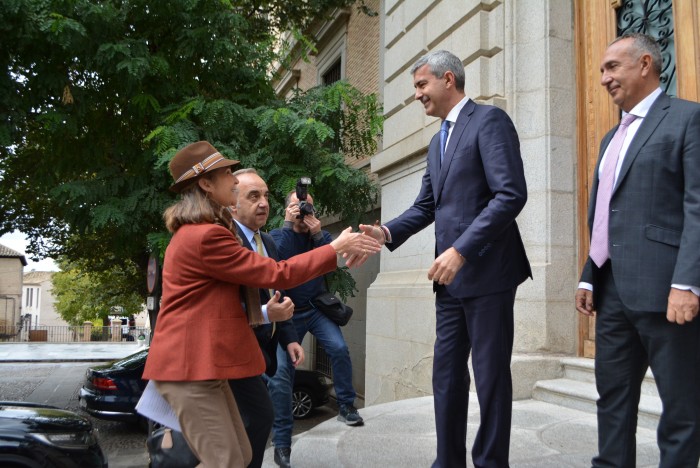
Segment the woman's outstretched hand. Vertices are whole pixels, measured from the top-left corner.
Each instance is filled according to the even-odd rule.
[[[331,243],[337,254],[341,255],[347,260],[346,265],[351,268],[361,266],[369,256],[381,251],[381,246],[376,239],[363,233],[357,232],[353,233],[351,227],[348,227],[334,240]]]

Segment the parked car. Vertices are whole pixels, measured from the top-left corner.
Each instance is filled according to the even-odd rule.
[[[86,373],[86,380],[79,392],[80,407],[92,416],[102,419],[132,422],[145,422],[140,415],[136,412],[135,407],[142,394],[147,382],[141,378],[148,353],[147,348],[122,359],[88,369]],[[295,373],[295,382],[293,390],[294,416],[298,419],[308,417],[312,410],[327,403],[329,399],[330,380],[319,372],[298,369]]]
[[[325,405],[329,399],[329,391],[332,385],[332,381],[320,372],[296,369],[295,374],[293,392],[293,414],[295,419],[304,419],[308,417],[315,408]]]
[[[42,404],[21,402],[0,402],[0,467],[37,468],[43,467],[52,468],[107,468],[107,460],[98,442],[96,431],[89,420],[73,412]]]
[[[130,422],[141,422],[142,418],[136,413],[135,408],[147,382],[141,379],[149,349],[144,349],[122,359],[106,364],[90,368],[86,372],[86,380],[79,392],[79,406],[89,414],[99,419],[114,420]]]

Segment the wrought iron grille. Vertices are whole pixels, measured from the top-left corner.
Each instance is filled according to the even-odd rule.
[[[150,329],[139,327],[133,327],[126,331],[121,328],[105,327],[65,326],[37,326],[25,327],[10,325],[0,326],[0,342],[24,342],[28,341],[39,342],[57,342],[61,343],[78,342],[110,342],[137,341],[141,335],[149,342]]]
[[[318,341],[315,341],[315,369],[328,377],[332,379],[332,367],[330,358],[325,351]]]
[[[661,87],[667,94],[675,96],[677,92],[676,85],[676,62],[674,40],[674,23],[672,5],[672,0],[624,0],[617,12],[617,23],[618,35],[630,32],[637,32],[644,33],[656,38],[661,49],[662,59]]]
[[[339,58],[333,65],[326,70],[322,76],[322,85],[329,85],[336,82],[341,80],[341,61]]]

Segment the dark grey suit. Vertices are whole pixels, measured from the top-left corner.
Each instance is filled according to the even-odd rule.
[[[512,400],[510,364],[513,341],[513,307],[516,287],[532,274],[515,219],[527,200],[527,191],[517,134],[510,118],[501,110],[492,106],[478,105],[469,99],[456,120],[441,166],[438,134],[430,142],[426,169],[418,197],[410,208],[397,218],[386,223],[393,240],[385,245],[391,250],[396,249],[415,233],[435,222],[436,256],[453,246],[467,260],[449,286],[433,285],[436,292],[436,336],[433,372],[433,382],[438,450],[434,467],[448,468],[466,466],[466,429],[469,376],[467,361],[471,351],[477,392],[480,402],[481,422],[472,451],[474,466],[508,466]]]
[[[600,269],[588,258],[580,280],[592,284],[597,315],[596,328],[596,377],[598,392],[599,455],[593,461],[594,466],[635,466],[635,434],[641,381],[648,366],[652,368],[664,408],[658,431],[662,467],[697,466],[700,449],[700,318],[681,326],[666,320],[667,301],[672,284],[700,286],[700,104],[671,98],[662,93],[654,102],[639,127],[625,155],[610,201],[609,236],[610,260]],[[600,161],[616,129],[612,129],[602,141],[590,199],[589,227],[593,226]]]

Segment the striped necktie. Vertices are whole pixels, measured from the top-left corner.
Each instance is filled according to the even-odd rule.
[[[258,288],[249,287],[241,284],[241,288],[248,318],[249,324],[254,327],[264,323],[264,319],[262,313],[262,309],[260,301],[260,293]],[[233,231],[240,244],[243,245],[240,235],[234,224]]]
[[[256,249],[258,254],[264,257],[267,257],[264,250],[261,236],[257,230],[253,236],[254,241],[256,245]],[[269,288],[268,292],[271,299],[274,297],[274,290]],[[275,322],[272,322],[272,334],[274,334],[276,327]]]

